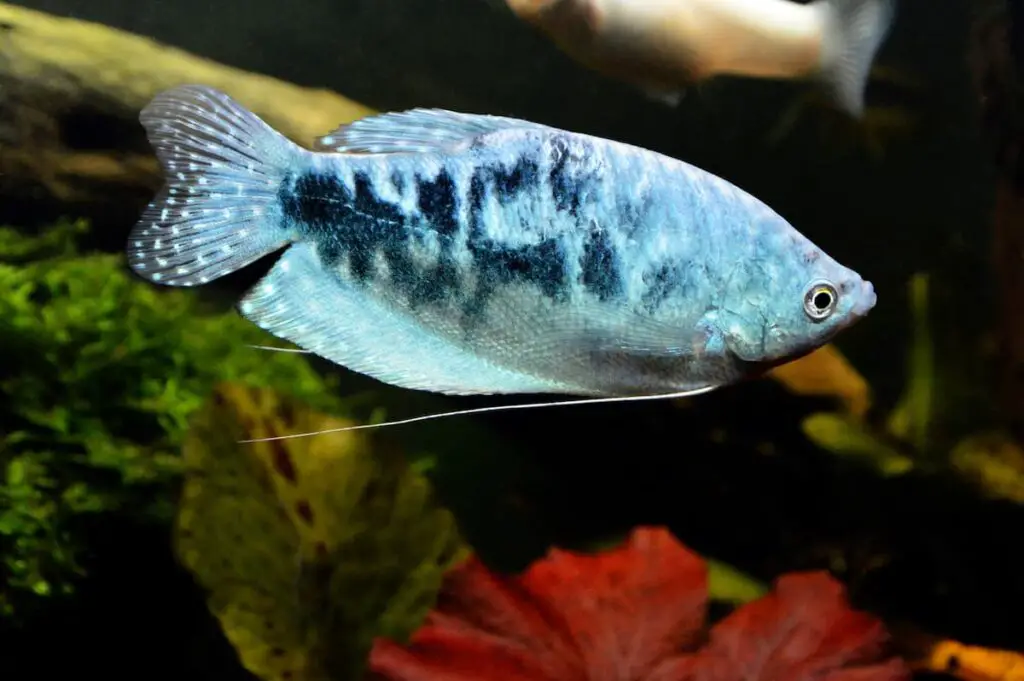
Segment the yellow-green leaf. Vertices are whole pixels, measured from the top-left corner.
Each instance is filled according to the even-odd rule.
[[[838,414],[823,412],[810,415],[801,424],[804,434],[817,445],[835,454],[857,458],[874,467],[879,473],[889,476],[901,475],[913,468],[914,462],[891,445],[884,441],[858,420]]]
[[[361,431],[243,444],[237,441],[341,427],[351,423],[312,411],[269,390],[223,384],[192,423],[185,445],[186,480],[177,523],[176,544],[182,561],[210,593],[210,606],[246,667],[263,679],[303,681],[358,677],[374,635],[403,638],[413,631],[433,602],[443,571],[464,552],[450,513],[435,506],[428,482],[409,467],[399,452],[382,447]]]

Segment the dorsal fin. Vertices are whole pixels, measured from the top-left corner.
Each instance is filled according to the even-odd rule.
[[[419,108],[401,112],[391,112],[368,117],[343,125],[328,134],[316,139],[313,147],[315,151],[341,153],[420,153],[442,150],[487,133],[516,128],[547,128],[539,124],[508,117],[461,113],[440,109]]]

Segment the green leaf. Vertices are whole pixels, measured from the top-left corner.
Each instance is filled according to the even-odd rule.
[[[1007,433],[994,432],[980,434],[963,439],[953,450],[950,457],[951,467],[963,478],[969,481],[982,493],[991,498],[1010,500],[1024,505],[1024,449]]]
[[[854,458],[871,466],[884,476],[897,476],[909,472],[914,466],[914,461],[884,440],[861,421],[845,415],[823,412],[809,415],[800,425],[806,437],[818,446],[835,454]]]
[[[735,604],[740,604],[752,601],[763,596],[769,591],[768,586],[752,577],[729,565],[713,559],[705,558],[708,568],[708,585],[709,597],[714,600]]]
[[[373,638],[379,635],[402,639],[416,628],[432,604],[444,570],[464,553],[452,515],[436,506],[429,483],[406,463],[401,452],[381,446],[361,430],[241,445],[237,441],[341,427],[352,423],[313,411],[270,390],[225,383],[196,417],[185,446],[186,480],[176,526],[176,545],[180,558],[210,594],[209,604],[246,667],[263,679],[358,679]]]
[[[908,360],[909,376],[903,395],[889,418],[888,427],[890,434],[908,442],[919,452],[926,452],[931,444],[929,438],[933,412],[933,397],[935,386],[934,345],[931,333],[928,311],[928,275],[918,272],[908,283],[913,323],[913,332]]]

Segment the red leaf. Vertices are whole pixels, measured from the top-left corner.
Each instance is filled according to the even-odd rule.
[[[513,681],[584,681],[579,674],[580,660],[578,650],[566,633],[560,616],[520,586],[518,579],[504,577],[491,572],[473,555],[447,574],[435,607],[405,649],[379,639],[375,642],[370,661],[371,678],[401,681],[480,681],[482,670],[487,670],[489,678]]]
[[[709,642],[700,650],[706,617],[706,566],[702,560],[677,542],[667,530],[640,527],[624,546],[593,557],[554,549],[519,577],[505,577],[492,573],[474,557],[447,574],[437,606],[407,647],[378,639],[371,654],[370,677],[379,681],[903,681],[911,676],[901,659],[882,661],[887,635],[879,620],[849,608],[842,585],[825,573],[796,573],[779,578],[772,593],[735,611],[711,630]]]
[[[894,681],[911,678],[909,670],[900,660],[880,661],[888,636],[881,622],[867,614],[849,609],[843,586],[826,573],[791,573],[778,579],[772,593],[738,609],[712,629],[709,643],[698,653],[667,662],[650,681]]]
[[[666,529],[641,528],[634,531],[624,547],[594,556],[582,556],[562,551],[552,551],[547,559],[532,566],[522,580],[533,593],[541,594],[565,617],[567,629],[579,646],[589,681],[616,681],[642,679],[662,660],[680,650],[693,647],[701,634],[706,616],[707,596],[707,570],[704,561],[681,545]]]
[[[490,572],[473,557],[448,574],[435,610],[405,648],[380,639],[375,645],[370,659],[371,678],[404,681],[641,681],[666,657],[697,642],[706,615],[706,566],[700,558],[678,543],[666,529],[641,528],[634,531],[626,545],[594,557],[555,549],[519,577],[501,577]]]

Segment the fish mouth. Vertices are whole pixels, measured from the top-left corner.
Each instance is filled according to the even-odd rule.
[[[866,316],[877,303],[877,296],[871,282],[862,280],[860,293],[852,309],[852,314],[859,318]]]

